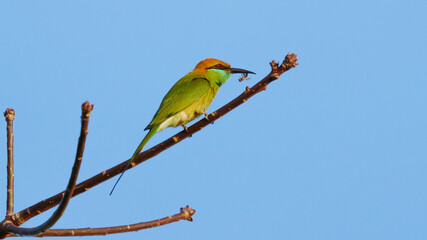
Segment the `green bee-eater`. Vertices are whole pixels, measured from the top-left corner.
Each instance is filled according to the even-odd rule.
[[[134,159],[141,151],[145,145],[151,138],[155,134],[169,127],[183,126],[185,130],[188,128],[184,125],[203,114],[207,116],[206,112],[212,101],[216,95],[220,87],[230,78],[231,74],[237,73],[248,74],[254,74],[253,72],[242,69],[235,68],[231,68],[228,63],[212,58],[208,58],[198,63],[193,71],[190,72],[178,81],[174,85],[165,96],[153,118],[145,129],[149,131],[136,149],[125,170],[120,176],[113,188],[110,194],[111,195],[120,179],[123,175]]]

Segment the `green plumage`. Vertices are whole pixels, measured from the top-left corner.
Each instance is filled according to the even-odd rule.
[[[144,130],[151,129],[153,126],[161,124],[169,118],[182,111],[188,108],[196,102],[203,98],[207,97],[206,102],[200,102],[200,104],[205,105],[209,101],[209,105],[217,91],[210,86],[208,79],[204,78],[199,78],[191,76],[192,74],[188,74],[188,75],[179,80],[169,91],[165,96],[162,101],[157,112],[156,113],[150,123]],[[178,126],[180,125],[173,124],[169,126]],[[192,120],[190,119],[186,122],[184,124]]]

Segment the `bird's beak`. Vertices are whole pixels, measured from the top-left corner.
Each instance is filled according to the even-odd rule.
[[[242,69],[236,68],[231,68],[229,69],[232,74],[236,73],[251,74],[255,74],[254,72]]]

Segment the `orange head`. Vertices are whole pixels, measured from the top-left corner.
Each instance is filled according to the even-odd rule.
[[[212,58],[208,58],[202,61],[201,61],[196,65],[195,70],[199,70],[216,69],[224,70],[226,69],[230,69],[231,65],[227,63],[217,59]]]
[[[239,73],[246,73],[256,74],[253,72],[242,69],[235,68],[231,68],[230,64],[220,60],[212,58],[207,58],[207,59],[200,61],[196,66],[194,70],[199,71],[206,72],[211,69],[214,70],[222,70],[228,73],[228,74]]]

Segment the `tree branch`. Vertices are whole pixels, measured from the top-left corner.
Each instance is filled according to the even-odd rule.
[[[76,155],[70,178],[66,190],[62,194],[62,199],[57,209],[49,219],[40,225],[36,227],[30,228],[24,228],[17,226],[11,221],[6,221],[3,226],[4,226],[6,231],[20,236],[31,236],[38,235],[44,232],[53,226],[60,218],[64,212],[72,195],[75,188],[76,183],[82,159],[83,155],[86,138],[88,132],[87,128],[88,128],[89,117],[91,112],[93,109],[93,105],[90,105],[87,100],[82,106],[81,127],[80,137],[79,138]]]
[[[15,115],[15,111],[13,109],[9,108],[4,112],[5,119],[7,123],[7,156],[8,160],[7,165],[7,205],[6,218],[12,217],[14,212],[14,183],[13,150],[13,145],[14,141],[13,130],[13,123]]]
[[[284,61],[280,65],[274,61],[270,63],[272,70],[267,76],[251,88],[247,87],[243,93],[230,102],[211,114],[197,122],[188,128],[188,131],[181,131],[172,137],[153,147],[139,154],[130,167],[131,168],[157,155],[163,151],[183,140],[193,134],[199,131],[208,125],[248,100],[252,96],[266,89],[267,85],[280,77],[280,75],[298,65],[298,60],[296,55],[292,53],[287,55]],[[80,194],[101,183],[119,174],[124,171],[128,163],[128,159],[122,163],[100,173],[78,184],[73,194],[73,196]],[[33,217],[57,205],[60,201],[62,193],[59,193],[55,195],[19,212],[14,215],[17,223],[21,224]]]
[[[192,221],[192,215],[196,212],[188,206],[180,209],[180,213],[174,215],[159,219],[147,222],[143,222],[134,224],[118,226],[113,227],[97,228],[86,228],[64,229],[49,229],[46,232],[36,237],[54,237],[62,236],[60,237],[69,236],[88,236],[105,235],[137,231],[141,230],[160,226],[168,224],[182,220]],[[5,237],[11,237],[17,235],[10,234]]]

